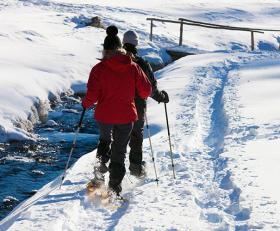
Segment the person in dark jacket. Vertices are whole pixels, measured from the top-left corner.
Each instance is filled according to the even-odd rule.
[[[106,29],[107,35],[104,41],[103,59],[97,64],[91,70],[87,86],[87,92],[82,102],[83,108],[88,108],[92,106],[96,103],[95,118],[98,123],[100,131],[100,136],[97,151],[97,158],[103,170],[107,168],[106,163],[110,160],[109,173],[110,171],[109,182],[109,188],[118,194],[122,191],[121,183],[125,174],[125,167],[124,163],[126,150],[130,137],[134,122],[138,120],[134,98],[136,93],[140,98],[145,99],[151,94],[151,85],[147,77],[140,67],[132,61],[130,57],[126,55],[122,48],[121,41],[117,35],[118,30],[115,26],[111,26]]]
[[[131,174],[139,177],[145,175],[145,171],[144,166],[142,150],[143,136],[144,124],[145,122],[144,115],[146,108],[146,100],[138,94],[136,94],[135,99],[136,109],[137,107],[138,120],[134,124],[129,143],[130,149],[129,159],[130,163],[129,169]],[[152,86],[152,93],[150,97],[158,102],[169,103],[169,98],[167,92],[163,90],[159,91],[157,87],[157,82],[154,75],[151,67],[149,63],[142,58],[137,54],[138,36],[135,31],[130,30],[124,33],[123,40],[123,47],[127,52],[127,53],[132,59],[136,63],[140,66],[147,76]]]

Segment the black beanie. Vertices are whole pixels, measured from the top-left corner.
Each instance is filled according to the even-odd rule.
[[[112,25],[113,26],[109,26],[106,30],[107,35],[105,39],[104,38],[104,42],[103,46],[104,50],[116,50],[117,48],[121,48],[122,46],[120,38],[117,36],[118,32],[118,31],[117,27]]]

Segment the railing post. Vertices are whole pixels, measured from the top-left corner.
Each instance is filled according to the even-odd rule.
[[[255,32],[251,31],[251,49],[253,52],[255,48],[254,41],[254,33]]]
[[[179,42],[179,46],[182,46],[183,36],[183,22],[181,19],[180,28],[180,33]]]
[[[150,41],[152,41],[153,33],[153,21],[151,18],[150,32]]]

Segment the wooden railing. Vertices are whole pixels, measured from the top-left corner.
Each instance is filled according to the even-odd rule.
[[[218,24],[209,23],[181,18],[177,20],[171,20],[156,18],[148,18],[146,19],[151,21],[150,28],[150,39],[152,42],[153,36],[153,29],[154,25],[153,22],[157,21],[171,23],[180,24],[179,45],[180,47],[183,43],[183,26],[185,25],[201,27],[213,29],[226,30],[232,30],[239,31],[250,32],[251,36],[251,50],[253,51],[255,48],[254,33],[258,33],[262,34],[266,31],[276,32],[280,32],[280,30],[272,29],[255,28],[241,27],[230,26]]]

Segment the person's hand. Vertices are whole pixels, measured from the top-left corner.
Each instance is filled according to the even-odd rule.
[[[160,96],[161,96],[159,100],[159,104],[160,102],[167,103],[169,102],[169,97],[167,92],[163,90],[160,92]]]
[[[166,103],[170,102],[169,101],[169,96],[167,92],[163,90],[161,92],[164,96],[163,102]]]

